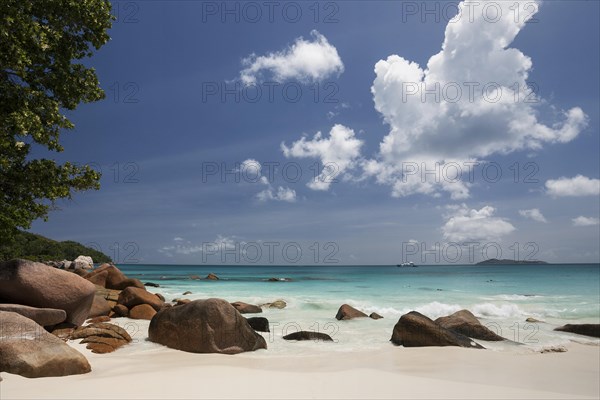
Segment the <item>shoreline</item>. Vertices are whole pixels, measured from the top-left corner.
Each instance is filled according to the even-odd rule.
[[[0,397],[4,399],[49,398],[77,399],[82,398],[200,398],[466,398],[598,398],[600,394],[600,346],[570,343],[566,353],[520,354],[449,347],[404,348],[391,345],[389,349],[338,354],[334,357],[324,357],[320,354],[266,357],[261,354],[269,350],[234,355],[202,354],[188,353],[163,347],[134,352],[121,349],[109,354],[93,354],[82,345],[75,343],[68,344],[84,353],[92,365],[92,373],[62,377],[30,379],[6,373],[1,373]]]

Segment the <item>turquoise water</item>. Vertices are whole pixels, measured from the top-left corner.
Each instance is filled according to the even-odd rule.
[[[283,310],[266,309],[263,314],[272,324],[271,342],[276,350],[282,352],[310,351],[311,344],[300,346],[280,346],[277,338],[299,329],[320,331],[331,334],[338,343],[332,349],[345,351],[360,348],[372,348],[387,346],[394,325],[402,314],[414,309],[434,319],[465,308],[469,309],[485,324],[512,341],[523,344],[518,349],[536,349],[546,346],[562,344],[573,339],[587,343],[598,344],[597,340],[551,331],[554,327],[567,323],[600,323],[600,264],[557,264],[553,265],[459,266],[423,266],[416,268],[398,268],[394,266],[245,266],[119,265],[125,274],[143,281],[158,283],[160,287],[147,289],[162,294],[169,300],[179,297],[194,299],[217,297],[228,300],[260,304],[282,299],[289,305]],[[348,321],[338,321],[333,317],[342,303],[347,303],[367,313],[376,312],[385,317],[381,320],[364,319]],[[191,275],[205,276],[211,272],[219,275],[220,281],[192,280]],[[487,343],[485,347],[506,350],[515,343]],[[524,323],[528,316],[545,322],[533,324]],[[287,280],[276,282],[268,282],[272,277]],[[184,291],[192,291],[191,295],[181,296]]]

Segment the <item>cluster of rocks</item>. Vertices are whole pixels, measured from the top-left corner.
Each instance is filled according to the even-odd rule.
[[[149,320],[148,340],[168,347],[188,352],[233,354],[267,348],[267,344],[260,332],[270,332],[268,319],[263,317],[244,317],[243,314],[259,314],[265,309],[284,309],[287,304],[282,299],[256,306],[239,301],[231,303],[222,299],[191,300],[184,298],[176,299],[173,304],[167,303],[162,295],[150,292],[145,288],[158,286],[127,277],[113,264],[104,264],[91,271],[82,264],[75,268],[64,263],[55,267],[24,260],[13,260],[0,263],[0,370],[29,377],[59,376],[89,372],[91,367],[85,356],[66,344],[66,340],[80,340],[92,352],[101,354],[112,352],[132,341],[130,335],[118,325],[109,323],[112,318],[124,317]],[[485,326],[469,310],[462,310],[450,315],[433,320],[415,311],[402,315],[393,328],[391,343],[407,347],[434,346],[454,346],[483,349],[475,340],[498,341],[506,340]],[[376,313],[367,314],[344,303],[334,317],[340,321],[364,318],[379,319],[384,317]],[[320,332],[300,331],[284,335],[283,340],[301,341],[306,340],[335,342],[329,335]],[[565,325],[554,330],[600,337],[600,325]],[[215,274],[208,274],[206,280],[218,280]],[[545,352],[563,350],[549,349]]]
[[[211,280],[215,281],[220,279],[217,275],[213,273],[209,273],[204,279],[205,280]],[[189,278],[191,280],[202,280],[202,278],[198,275],[190,275]]]
[[[338,320],[348,320],[356,318],[360,318],[369,317],[376,320],[378,319],[382,319],[383,317],[377,313],[373,312],[369,315],[347,304],[343,304],[338,310],[335,318]]]
[[[49,261],[45,264],[60,269],[73,270],[88,270],[93,269],[94,265],[92,257],[80,255],[75,260],[71,261],[67,260],[57,261]]]
[[[128,317],[134,319],[143,319],[150,320],[161,308],[170,306],[160,294],[155,294],[147,291],[146,285],[137,279],[129,278],[124,274],[115,266],[111,264],[104,264],[82,277],[93,284],[97,287],[93,305],[89,317],[107,316],[112,317]]]
[[[76,327],[82,325],[87,318],[95,296],[95,286],[78,275],[43,264],[25,260],[13,260],[0,263],[0,370],[29,377],[58,376],[87,373],[92,369],[83,355],[66,344],[59,338],[48,332],[58,326]]]

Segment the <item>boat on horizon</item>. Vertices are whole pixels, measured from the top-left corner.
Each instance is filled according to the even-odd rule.
[[[412,262],[403,262],[402,264],[398,264],[395,266],[400,267],[418,267],[418,265],[416,265]]]

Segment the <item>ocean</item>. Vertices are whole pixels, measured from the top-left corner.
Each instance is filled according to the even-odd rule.
[[[600,344],[598,339],[554,331],[555,327],[568,323],[600,323],[600,264],[500,265],[477,266],[467,265],[405,267],[387,266],[235,266],[143,265],[118,265],[128,277],[159,284],[159,288],[147,287],[151,292],[160,293],[169,301],[177,298],[202,299],[214,297],[254,304],[262,304],[281,299],[288,303],[285,309],[265,309],[262,314],[247,314],[246,317],[261,316],[268,318],[272,333],[265,333],[269,348],[268,354],[295,355],[310,354],[316,351],[339,352],[388,348],[393,327],[402,315],[415,309],[433,319],[464,309],[470,310],[488,327],[509,340],[504,342],[480,342],[485,347],[498,351],[523,352],[538,351],[546,347],[559,346],[573,340],[588,344]],[[298,330],[308,330],[328,333],[335,343],[313,342],[287,342],[280,337]],[[344,302],[368,314],[375,312],[383,316],[381,320],[366,318],[338,322],[334,316]],[[194,274],[203,278],[209,273],[215,273],[221,280],[215,281],[190,279]],[[526,323],[528,316],[544,322]],[[269,281],[270,277],[282,280],[275,282]],[[182,296],[188,290],[193,294]]]

